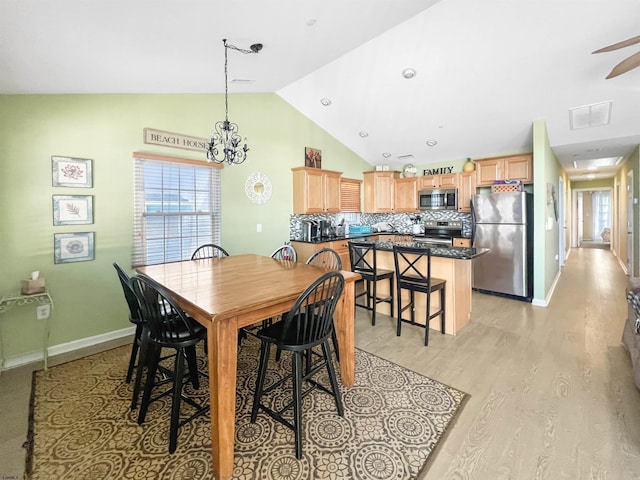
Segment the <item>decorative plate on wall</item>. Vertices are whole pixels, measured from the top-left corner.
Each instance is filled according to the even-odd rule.
[[[272,192],[272,185],[268,177],[263,173],[257,172],[253,172],[248,178],[245,184],[245,193],[252,203],[257,204],[263,204],[267,202],[271,196]]]

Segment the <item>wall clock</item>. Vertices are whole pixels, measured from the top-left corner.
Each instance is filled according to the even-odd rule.
[[[245,193],[252,203],[257,204],[263,204],[267,202],[271,196],[272,192],[272,185],[270,180],[264,173],[254,172],[248,178],[245,184]]]

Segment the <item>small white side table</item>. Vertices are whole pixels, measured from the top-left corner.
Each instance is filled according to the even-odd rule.
[[[31,295],[23,295],[17,294],[0,298],[0,314],[4,313],[16,306],[35,305],[43,305],[47,304],[51,306],[51,310],[45,320],[45,328],[43,346],[44,369],[48,369],[48,356],[49,324],[52,313],[54,307],[52,298],[46,289],[45,292]],[[4,355],[2,334],[0,328],[0,373],[2,372],[4,361]]]

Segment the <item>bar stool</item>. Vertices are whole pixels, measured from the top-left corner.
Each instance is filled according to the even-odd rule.
[[[431,250],[427,248],[419,248],[394,245],[393,249],[396,280],[397,312],[397,336],[401,336],[401,328],[402,322],[420,326],[425,328],[425,338],[424,345],[428,346],[429,334],[429,321],[437,316],[441,316],[441,333],[445,334],[445,292],[446,280],[437,278],[431,277]],[[415,292],[426,294],[426,302],[425,325],[415,322]],[[440,309],[431,314],[431,294],[440,291]],[[410,302],[402,307],[402,289],[410,291]],[[411,316],[410,320],[402,318],[403,311],[410,308]],[[425,263],[422,259],[426,259],[426,275],[425,272]]]
[[[355,305],[372,312],[371,324],[375,326],[377,303],[389,303],[390,307],[390,316],[393,317],[394,291],[393,285],[394,271],[377,268],[377,250],[375,242],[361,242],[349,241],[349,246],[350,262],[352,271],[360,274],[365,284],[365,290],[361,293],[356,292],[355,299]],[[377,290],[377,281],[389,279],[389,295],[385,297],[378,297]],[[362,296],[366,296],[366,305],[358,304],[357,299]]]

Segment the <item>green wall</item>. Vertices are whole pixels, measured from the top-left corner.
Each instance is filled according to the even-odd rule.
[[[614,177],[610,178],[604,178],[591,180],[579,181],[571,181],[571,187],[573,190],[582,189],[608,188],[613,188],[614,184]]]
[[[547,191],[548,185],[554,185],[557,199],[559,193],[559,177],[562,171],[559,163],[550,146],[545,122],[540,120],[533,123],[534,179],[534,302],[541,304],[546,301],[547,296],[559,271],[559,226],[555,216],[553,203],[547,203]],[[551,229],[546,229],[549,224]]]
[[[207,138],[215,122],[224,118],[224,98],[219,95],[0,95],[0,201],[3,208],[0,217],[0,296],[19,291],[21,281],[33,270],[40,270],[54,299],[55,306],[51,322],[50,345],[59,345],[129,327],[126,306],[112,265],[114,261],[126,267],[130,262],[132,244],[133,166],[132,153],[137,151],[197,159],[205,158],[197,152],[143,144],[144,127]],[[222,244],[232,254],[250,252],[268,254],[288,239],[292,197],[291,168],[304,165],[304,146],[322,149],[324,169],[343,171],[345,177],[362,178],[362,172],[372,167],[274,94],[229,95],[230,120],[238,123],[241,134],[247,137],[250,150],[245,164],[224,168],[222,174]],[[26,307],[11,310],[0,321],[5,357],[20,356],[41,349],[43,325],[35,320],[35,310]],[[51,187],[51,155],[58,155],[93,159],[94,188],[89,189]],[[92,231],[96,234],[95,261],[53,265],[53,233]],[[94,225],[52,226],[52,194],[94,195]],[[253,172],[266,173],[273,185],[273,195],[266,205],[253,205],[244,193],[245,180]],[[264,227],[262,233],[255,232],[258,222]]]

